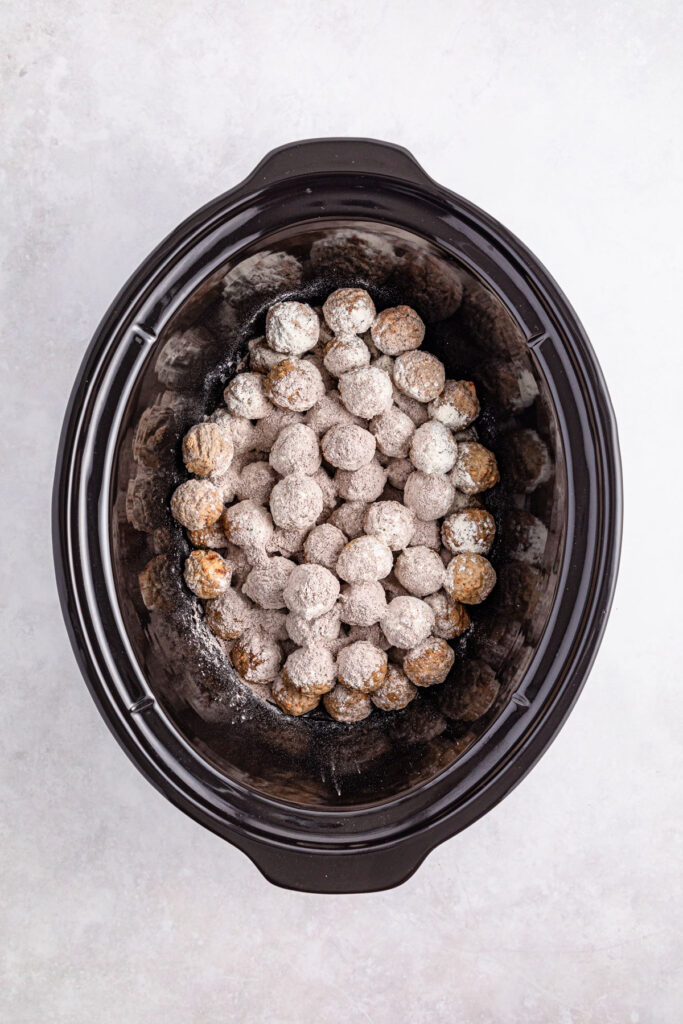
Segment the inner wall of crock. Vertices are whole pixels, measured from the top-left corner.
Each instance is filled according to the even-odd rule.
[[[555,414],[546,383],[505,303],[456,260],[417,235],[375,223],[318,221],[263,239],[215,272],[185,302],[154,346],[131,398],[120,434],[112,500],[112,559],[123,618],[134,652],[157,700],[195,750],[227,777],[271,797],[309,806],[350,806],[389,799],[425,783],[457,760],[490,726],[518,689],[546,624],[554,596],[562,550],[566,485]],[[168,498],[185,475],[179,444],[187,428],[221,404],[222,390],[243,359],[249,339],[262,334],[266,309],[276,299],[295,298],[317,305],[335,288],[351,284],[368,288],[379,310],[403,302],[414,306],[428,325],[424,346],[443,360],[449,378],[474,380],[483,410],[476,426],[480,441],[495,452],[501,469],[501,483],[481,497],[496,518],[497,538],[490,557],[499,579],[490,600],[471,610],[473,627],[453,644],[457,659],[445,684],[422,691],[403,712],[374,713],[360,724],[338,724],[317,711],[298,719],[283,715],[261,688],[244,683],[235,672],[224,649],[205,625],[200,605],[182,582],[182,563],[190,549],[183,530],[169,517]],[[153,557],[162,559],[167,572],[163,608],[149,613],[141,598],[137,575]],[[476,697],[465,713],[455,697],[465,684]]]

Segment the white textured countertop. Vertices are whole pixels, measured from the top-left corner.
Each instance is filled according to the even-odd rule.
[[[4,6],[2,205],[8,243],[2,275],[2,444],[1,569],[2,717],[0,917],[0,1017],[9,1023],[201,1024],[205,1022],[495,1024],[679,1024],[681,1012],[681,634],[681,280],[681,4],[674,2],[552,5],[535,0],[512,4],[255,2],[29,0]],[[557,741],[525,781],[482,821],[435,851],[407,885],[379,895],[323,897],[281,891],[267,884],[244,856],[173,809],[129,763],[103,724],[75,666],[56,600],[50,540],[50,492],[58,436],[67,398],[88,340],[120,284],[159,240],[190,212],[243,177],[269,149],[292,139],[328,135],[366,135],[405,144],[431,175],[484,208],[516,232],[547,265],[580,314],[604,369],[619,419],[624,462],[626,518],[621,578],[607,635],[584,693]]]

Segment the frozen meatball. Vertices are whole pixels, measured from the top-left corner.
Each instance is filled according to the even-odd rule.
[[[429,474],[417,471],[408,476],[404,490],[404,503],[414,511],[417,518],[426,521],[441,518],[447,514],[451,506],[455,492],[453,486],[445,476]]]
[[[302,647],[313,644],[327,646],[332,645],[340,635],[340,608],[335,604],[329,611],[313,619],[307,619],[295,612],[289,612],[286,618],[286,626],[287,632],[292,641]]]
[[[224,433],[228,435],[232,443],[234,455],[249,451],[253,448],[255,432],[255,426],[247,419],[231,415],[226,408],[220,407],[209,418],[209,422],[215,423]]]
[[[478,604],[482,602],[488,597],[496,583],[496,573],[489,561],[482,556],[477,554],[466,553],[457,555],[452,559],[447,568],[444,588],[452,599],[467,604]]]
[[[456,459],[450,477],[452,484],[457,490],[471,495],[479,493],[494,486],[500,480],[495,456],[490,450],[475,442],[462,442],[457,445]]]
[[[199,549],[191,552],[184,565],[184,578],[187,585],[192,592],[202,599],[214,599],[229,587],[232,573],[229,564],[216,551]]]
[[[210,481],[192,479],[183,483],[175,490],[171,499],[171,513],[178,522],[187,529],[196,530],[212,525],[219,519],[223,511],[223,501],[217,488]]]
[[[469,552],[485,556],[490,551],[495,535],[495,522],[493,517],[486,509],[466,509],[448,516],[442,524],[441,533],[444,544],[449,551],[455,554]]]
[[[451,470],[456,460],[457,446],[449,429],[438,421],[430,421],[417,428],[412,438],[410,446],[410,458],[414,466],[420,471],[430,474],[446,474]]]
[[[215,599],[207,601],[205,608],[207,624],[214,634],[220,638],[228,641],[237,639],[250,627],[252,619],[252,607],[249,601],[240,593],[230,587]]]
[[[271,450],[269,458],[270,465],[275,471],[283,476],[295,473],[302,473],[308,475],[315,474],[321,464],[321,458],[317,435],[308,425],[297,423],[284,427],[278,436]]]
[[[443,389],[445,382],[445,370],[441,361],[431,354],[423,350],[416,350],[404,353],[396,358],[393,371],[393,379],[396,386],[402,393],[415,400],[424,404],[428,403],[436,399]]]
[[[352,690],[341,684],[337,684],[332,691],[324,695],[323,702],[325,709],[332,718],[341,722],[357,722],[369,716],[372,710],[372,704],[370,698],[364,693],[357,690]]]
[[[384,589],[381,583],[374,581],[350,584],[342,589],[340,600],[340,611],[341,621],[349,625],[364,626],[370,626],[380,621],[385,613],[387,604]]]
[[[356,690],[366,693],[372,693],[381,686],[386,676],[388,662],[386,653],[370,643],[359,641],[350,644],[339,652],[337,660],[337,674],[340,683],[349,689]]]
[[[281,710],[292,716],[301,716],[315,709],[320,702],[320,697],[316,695],[307,695],[287,684],[282,676],[278,676],[272,684],[272,697]]]
[[[439,555],[429,548],[421,546],[409,547],[398,556],[394,570],[395,575],[401,585],[410,593],[418,597],[423,597],[440,589],[444,581],[445,573],[444,567]]]
[[[383,632],[390,645],[399,648],[411,648],[428,637],[434,628],[434,613],[426,602],[416,597],[410,596],[399,596],[392,599],[388,605],[386,613],[380,623]]]
[[[318,519],[325,518],[325,514],[333,510],[337,505],[339,500],[336,485],[334,481],[323,468],[319,468],[311,477],[319,486],[322,494],[323,504],[323,515]]]
[[[324,509],[321,488],[311,477],[297,472],[285,477],[274,486],[270,498],[270,509],[273,520],[277,525],[286,529],[302,529],[312,525]]]
[[[349,412],[364,419],[370,419],[381,414],[391,406],[393,391],[391,380],[387,374],[375,367],[365,367],[340,376],[338,387],[342,402]]]
[[[424,340],[425,328],[423,321],[415,311],[408,306],[401,305],[383,311],[376,317],[371,329],[372,340],[379,351],[393,357],[410,350],[418,349]]]
[[[285,641],[289,641],[289,636],[286,626],[286,613],[281,610],[277,610],[255,608],[252,615],[253,628],[260,630],[263,634],[271,639],[280,643]]]
[[[340,529],[329,523],[325,523],[313,528],[305,539],[303,551],[306,562],[323,565],[331,571],[335,570],[337,560],[342,550],[347,543],[347,539]]]
[[[368,502],[358,501],[351,501],[339,505],[330,515],[328,522],[342,531],[349,540],[359,537],[364,531],[364,519],[368,506]]]
[[[227,468],[232,460],[233,454],[233,445],[229,435],[216,424],[206,422],[194,425],[184,437],[182,445],[182,454],[185,465],[189,472],[199,476],[206,476],[213,471]]]
[[[336,602],[340,591],[339,580],[324,566],[313,564],[302,564],[296,566],[290,575],[284,590],[284,599],[289,610],[297,613],[306,619],[314,619],[330,611]]]
[[[382,540],[393,550],[401,550],[410,544],[417,520],[413,511],[397,501],[380,501],[370,505],[365,515],[364,526],[366,534],[375,536]]]
[[[260,461],[246,464],[239,475],[236,485],[236,497],[241,501],[249,500],[261,505],[267,504],[273,487],[277,479],[275,472],[266,462]]]
[[[428,409],[430,416],[452,430],[462,430],[470,425],[479,415],[480,408],[474,384],[470,381],[463,381],[447,380],[439,396],[429,403]]]
[[[284,588],[296,564],[283,556],[272,556],[264,566],[253,568],[244,583],[242,589],[243,593],[263,609],[278,609],[286,606],[284,598]]]
[[[424,521],[415,519],[415,529],[410,541],[410,547],[421,546],[430,548],[438,552],[441,547],[441,541],[440,526],[437,520]]]
[[[379,498],[386,484],[386,471],[375,458],[368,463],[355,471],[337,469],[334,479],[339,496],[349,501],[373,502]]]
[[[272,681],[279,673],[282,655],[279,645],[259,630],[249,630],[238,639],[231,651],[231,658],[233,665],[240,676],[248,682],[253,683],[260,683]]]
[[[375,318],[376,312],[374,304],[368,292],[362,289],[354,288],[342,288],[333,292],[326,300],[323,306],[323,314],[326,322],[335,335],[342,335],[361,334],[369,329]]]
[[[227,408],[232,415],[252,420],[264,417],[273,409],[267,395],[265,385],[266,378],[262,374],[246,372],[237,374],[227,386],[224,392],[224,400]]]
[[[393,566],[393,557],[390,549],[386,543],[376,537],[366,536],[361,536],[349,542],[342,551],[338,559],[336,569],[338,576],[346,582],[353,583],[376,581],[382,579],[390,573]]]
[[[323,361],[323,365],[331,376],[337,378],[356,369],[370,365],[370,352],[364,342],[358,337],[352,335],[332,339],[325,347]]]
[[[321,397],[318,402],[305,414],[305,421],[319,437],[327,432],[331,427],[338,424],[358,422],[357,418],[350,413],[343,404],[339,395],[336,391],[330,391]]]
[[[470,625],[470,619],[466,609],[461,603],[453,601],[446,593],[440,591],[424,598],[434,613],[435,620],[432,632],[435,636],[450,640],[462,635]]]
[[[260,452],[269,453],[283,429],[290,425],[303,422],[303,414],[292,410],[271,406],[271,410],[267,416],[258,421],[254,431],[252,447]]]
[[[459,670],[456,681],[441,695],[440,706],[444,714],[453,719],[466,722],[475,722],[489,711],[498,696],[500,685],[496,679],[494,670],[482,660],[465,661]]]
[[[303,412],[310,409],[321,399],[325,392],[325,387],[320,372],[312,362],[289,357],[270,370],[265,380],[266,391],[273,403],[282,408]]]
[[[371,696],[372,703],[381,710],[386,711],[402,710],[416,697],[417,690],[400,668],[393,664],[389,664],[384,682]]]
[[[375,438],[370,432],[355,424],[346,423],[331,427],[324,435],[321,442],[322,451],[326,461],[336,468],[349,471],[359,470],[371,462],[375,453],[376,445]]]
[[[272,537],[273,527],[271,516],[265,508],[250,501],[242,501],[226,509],[222,521],[224,530],[228,539],[237,546],[249,550],[260,549],[264,550]]]
[[[390,458],[386,465],[387,479],[389,484],[398,490],[403,491],[406,482],[408,478],[414,471],[414,467],[408,458]]]
[[[271,368],[286,357],[286,353],[275,352],[267,344],[264,337],[259,337],[248,342],[249,354],[249,365],[251,370],[256,373],[267,374]]]
[[[299,356],[315,347],[318,341],[320,325],[317,315],[310,306],[296,301],[285,301],[277,303],[270,308],[266,317],[266,339],[268,344],[274,351]]]
[[[443,683],[447,677],[454,662],[454,652],[446,640],[434,636],[430,636],[408,652],[403,661],[403,669],[409,680],[418,687],[427,687]]]
[[[335,660],[327,647],[313,644],[298,649],[291,653],[286,660],[282,674],[283,681],[288,685],[307,695],[321,695],[332,690],[336,682],[336,669]]]
[[[415,425],[411,418],[393,404],[387,411],[373,418],[370,424],[370,430],[375,435],[377,446],[384,455],[394,458],[404,458],[408,456],[410,449],[410,443],[415,431]]]

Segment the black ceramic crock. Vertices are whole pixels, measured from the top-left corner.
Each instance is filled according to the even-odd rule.
[[[116,298],[90,343],[72,392],[60,442],[53,501],[54,558],[64,617],[81,671],[109,728],[148,780],[182,810],[244,851],[272,883],[312,892],[363,892],[391,887],[407,879],[431,850],[490,810],[524,776],[556,735],[585,682],[604,630],[616,579],[621,529],[620,463],[614,417],[596,357],[570,304],[537,259],[497,221],[430,179],[405,149],[371,140],[327,139],[290,144],[269,154],[246,180],[190,217],[147,258]],[[264,310],[277,297],[300,297],[318,304],[333,287],[352,282],[369,288],[379,307],[410,299],[427,321],[426,345],[445,361],[449,376],[471,376],[482,397],[480,436],[498,455],[503,483],[487,496],[500,528],[491,558],[499,573],[498,595],[473,613],[473,627],[457,645],[453,679],[425,692],[403,712],[379,714],[356,726],[333,723],[322,714],[290,720],[239,681],[230,667],[194,644],[202,629],[177,572],[187,546],[167,514],[168,496],[183,474],[177,445],[186,427],[214,409],[249,340],[262,329]],[[152,558],[163,559],[178,603],[149,613],[140,597],[138,574]],[[469,671],[490,695],[476,714],[465,714],[453,700]],[[524,547],[509,516],[536,524],[535,539]]]

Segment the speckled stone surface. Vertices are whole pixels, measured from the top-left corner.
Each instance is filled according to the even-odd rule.
[[[682,14],[676,2],[551,5],[534,0],[511,4],[279,3],[30,0],[3,6],[3,285],[0,396],[3,419],[0,525],[2,712],[0,779],[0,1019],[11,1024],[158,1024],[347,1022],[433,1024],[679,1024],[681,1009],[681,809],[680,508],[681,250],[670,208],[680,195],[683,152],[675,119],[681,96]],[[283,892],[266,883],[244,856],[173,809],[134,769],[102,723],[76,668],[56,601],[50,541],[50,488],[62,414],[88,339],[117,290],[149,250],[186,215],[247,174],[267,150],[294,138],[348,134],[384,138],[406,144],[431,174],[505,222],[544,260],[579,312],[600,356],[620,420],[626,479],[626,532],[620,584],[609,629],[585,692],[556,743],[524,783],[482,821],[434,852],[405,886],[376,896],[321,897]]]

